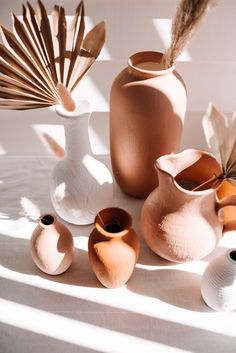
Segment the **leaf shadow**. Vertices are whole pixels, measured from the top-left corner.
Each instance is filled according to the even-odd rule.
[[[34,263],[31,257],[30,250],[30,241],[26,239],[19,238],[13,237],[8,237],[0,235],[0,240],[1,244],[4,244],[4,256],[1,256],[0,263],[4,267],[16,272],[24,274],[31,275],[39,276],[43,278],[51,281],[63,283],[73,285],[89,287],[102,287],[102,286],[94,274],[89,263],[87,251],[83,250],[79,248],[75,247],[74,252],[74,259],[69,269],[63,273],[55,276],[46,274],[39,269]]]

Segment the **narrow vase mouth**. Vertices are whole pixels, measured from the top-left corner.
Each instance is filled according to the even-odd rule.
[[[152,51],[142,51],[144,52],[139,52],[132,55],[128,60],[128,65],[130,69],[133,74],[140,77],[141,76],[149,77],[153,77],[165,75],[171,73],[174,69],[174,65],[168,68],[164,68],[164,67],[161,63],[162,58],[164,55],[163,53]]]
[[[76,105],[76,109],[75,110],[71,112],[66,110],[61,104],[59,104],[55,106],[55,110],[58,115],[63,118],[74,120],[84,117],[86,115],[91,114],[91,105],[89,101],[83,98],[79,98],[75,100]]]
[[[42,216],[41,217],[39,221],[40,226],[44,228],[51,226],[55,221],[55,217],[53,215],[49,214],[46,214]]]
[[[116,207],[111,207],[102,210],[96,215],[95,220],[95,226],[101,235],[102,234],[107,237],[121,237],[127,234],[132,225],[132,219],[129,213],[126,211],[120,208]]]
[[[194,188],[199,186],[211,178],[214,174],[219,175],[221,170],[219,165],[217,161],[214,156],[210,153],[205,151],[194,149],[188,149],[179,153],[166,155],[160,157],[155,161],[154,166],[156,170],[166,174],[172,179],[174,186],[182,192],[191,196],[199,196],[203,195],[210,194],[217,190],[213,187],[209,187],[205,189],[201,190],[194,190]],[[197,170],[201,170],[201,174],[197,175]],[[189,186],[191,188],[187,188],[188,181],[189,182]],[[204,165],[206,167],[204,170]],[[185,184],[186,186],[181,186]]]
[[[231,263],[235,264],[236,266],[236,248],[232,248],[228,250],[227,253],[227,257]]]

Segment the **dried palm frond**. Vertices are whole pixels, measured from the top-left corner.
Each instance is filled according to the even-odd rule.
[[[210,102],[207,111],[203,119],[203,128],[206,140],[208,145],[212,152],[215,156],[221,167],[221,173],[218,175],[213,175],[212,178],[207,181],[203,184],[197,187],[195,191],[207,186],[212,186],[216,187],[225,179],[232,184],[236,186],[236,114],[234,114],[229,122],[227,117],[222,113]]]
[[[175,17],[173,21],[171,35],[171,44],[165,55],[163,56],[162,63],[163,67],[166,68],[172,66],[176,59],[182,51],[189,41],[193,34],[196,29],[200,24],[204,15],[209,7],[213,4],[213,0],[182,0],[178,7],[176,13]]]
[[[84,5],[82,0],[77,8],[70,24],[68,26],[64,8],[61,6],[55,5],[50,19],[41,0],[38,0],[35,11],[27,1],[27,5],[23,5],[23,16],[21,21],[13,13],[12,18],[13,32],[3,26],[0,27],[2,40],[3,44],[0,42],[0,109],[31,109],[50,106],[61,103],[66,110],[73,111],[75,108],[75,104],[72,98],[72,93],[78,86],[81,80],[89,70],[98,56],[105,42],[105,24],[103,21],[98,24],[89,32],[85,36],[84,11]]]

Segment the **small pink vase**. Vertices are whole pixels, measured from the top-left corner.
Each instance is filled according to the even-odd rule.
[[[73,238],[71,232],[60,222],[52,215],[47,214],[41,217],[39,221],[37,226],[32,234],[30,244],[31,255],[33,260],[39,269],[48,274],[52,275],[56,275],[60,274],[64,272],[68,269],[72,262],[74,254],[74,247]]]
[[[159,158],[156,162],[155,166],[158,173],[159,185],[149,196],[145,202],[142,210],[141,219],[141,228],[142,234],[148,245],[155,253],[168,260],[175,262],[181,262],[200,259],[209,254],[215,248],[222,236],[223,225],[223,221],[217,212],[225,206],[236,205],[236,195],[229,197],[218,202],[216,195],[216,190],[212,188],[201,191],[191,191],[197,186],[208,180],[215,175],[220,175],[220,167],[214,156],[209,153],[193,149],[189,149],[177,154],[167,155]]]

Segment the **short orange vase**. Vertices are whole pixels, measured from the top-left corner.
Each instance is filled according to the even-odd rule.
[[[224,230],[232,230],[236,228],[236,207],[234,206],[228,206],[224,208]],[[221,200],[225,197],[227,197],[232,195],[236,195],[236,186],[233,185],[226,180],[224,180],[222,184],[220,186],[217,191],[217,195],[219,199],[220,200]]]
[[[156,52],[147,51],[134,54],[128,59],[128,67],[123,70],[116,78],[113,83],[110,96],[110,144],[112,168],[115,179],[123,191],[133,196],[140,197],[146,197],[158,184],[157,176],[153,167],[155,160],[159,157],[163,155],[178,151],[180,146],[185,114],[187,97],[186,96],[186,89],[183,81],[179,74],[174,70],[174,66],[167,69],[162,69],[160,62],[163,54]]]
[[[134,270],[138,258],[140,246],[138,236],[132,228],[132,217],[124,210],[116,207],[104,209],[98,213],[95,219],[95,227],[91,233],[89,238],[88,251],[90,263],[95,274],[99,281],[107,288],[115,288],[123,286],[128,281]]]
[[[62,273],[66,271],[70,266],[72,262],[74,254],[74,247],[73,238],[71,233],[66,226],[57,220],[55,216],[47,214],[41,217],[39,221],[37,226],[32,234],[30,244],[31,255],[34,262],[40,270],[48,274],[53,275],[57,275]]]

